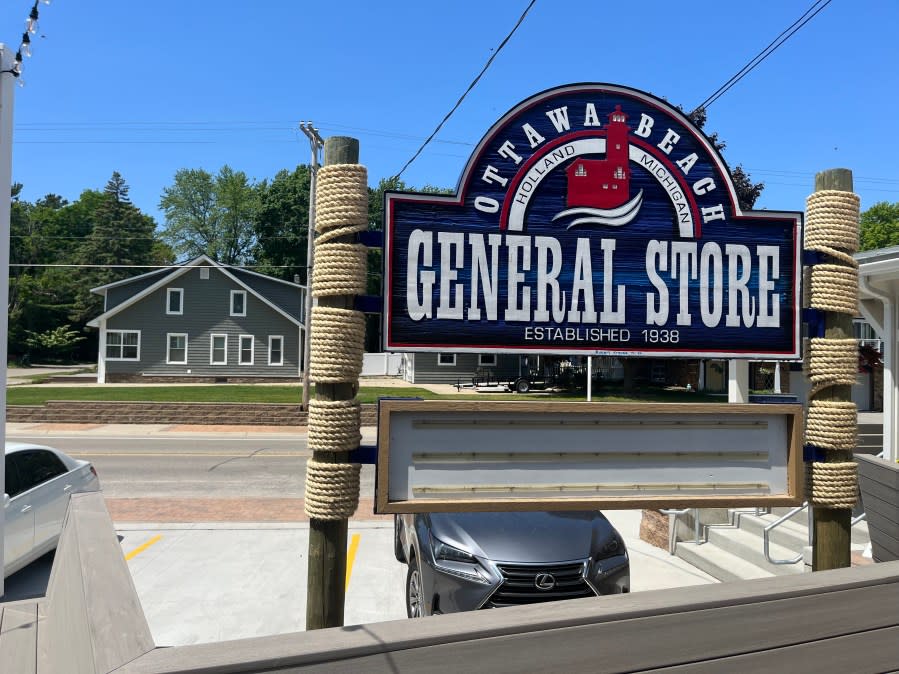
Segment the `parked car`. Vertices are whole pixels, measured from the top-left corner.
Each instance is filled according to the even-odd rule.
[[[7,442],[5,446],[4,541],[4,578],[56,548],[67,509],[70,493],[98,491],[100,486],[96,471],[90,462],[73,458],[58,450],[46,446]]]
[[[629,556],[622,537],[600,511],[574,512],[433,513],[395,516],[395,557],[408,565],[406,580],[406,604],[409,617],[630,592]]]

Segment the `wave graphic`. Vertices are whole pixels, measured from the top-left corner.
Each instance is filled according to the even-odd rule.
[[[612,209],[600,209],[584,207],[571,208],[563,211],[554,216],[553,221],[570,216],[580,216],[567,225],[567,230],[582,224],[598,224],[619,227],[627,224],[635,218],[642,204],[643,189],[635,197],[622,206]]]

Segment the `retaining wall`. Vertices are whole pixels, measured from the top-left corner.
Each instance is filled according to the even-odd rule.
[[[306,425],[308,417],[299,404],[191,403],[103,402],[49,401],[44,406],[7,406],[7,421],[28,423],[151,424],[251,425],[285,426]],[[371,426],[376,425],[376,404],[362,405],[362,425]]]

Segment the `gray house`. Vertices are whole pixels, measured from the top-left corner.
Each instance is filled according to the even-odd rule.
[[[104,312],[87,324],[99,329],[98,382],[157,381],[248,381],[297,379],[301,374],[304,331],[303,314],[305,287],[244,269],[219,264],[204,255],[191,260],[178,267],[158,270],[91,290],[105,298]]]

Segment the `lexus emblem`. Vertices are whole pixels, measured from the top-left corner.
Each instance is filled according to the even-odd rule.
[[[540,573],[536,575],[534,582],[537,589],[543,591],[548,591],[554,588],[556,584],[556,579],[550,573]]]

